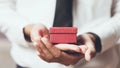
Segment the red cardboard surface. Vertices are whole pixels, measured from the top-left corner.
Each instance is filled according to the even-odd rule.
[[[53,43],[76,43],[76,34],[51,34],[50,37],[50,41]]]
[[[75,27],[54,27],[50,28],[50,32],[49,30],[50,34],[50,41],[53,43],[76,43],[77,41],[77,37],[76,36],[77,32],[77,28]]]
[[[77,33],[77,28],[75,27],[54,27],[50,28],[50,33]]]

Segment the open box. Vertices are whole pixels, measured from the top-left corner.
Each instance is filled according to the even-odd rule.
[[[50,32],[49,30],[50,34],[50,42],[53,43],[76,43],[77,41],[77,37],[76,36],[77,32],[77,28],[75,27],[54,27],[50,28]]]

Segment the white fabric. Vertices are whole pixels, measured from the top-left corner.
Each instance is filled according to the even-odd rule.
[[[97,34],[101,39],[102,43],[102,53],[97,56],[89,62],[80,65],[78,62],[76,65],[72,66],[65,66],[60,64],[54,63],[48,63],[42,60],[37,56],[36,51],[33,46],[32,46],[27,42],[25,41],[22,30],[25,25],[32,23],[41,23],[45,25],[48,29],[51,27],[52,27],[54,18],[55,10],[56,0],[0,0],[0,31],[4,33],[12,43],[12,47],[11,52],[13,58],[19,65],[32,68],[117,68],[120,63],[119,59],[120,55],[119,56],[120,48],[120,44],[119,46],[120,40],[120,0],[74,0],[74,4],[73,8],[74,24],[75,27],[78,27],[78,35],[82,33],[88,32],[92,32]]]

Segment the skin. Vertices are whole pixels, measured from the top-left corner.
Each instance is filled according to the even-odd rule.
[[[83,44],[82,42],[82,47],[80,44],[79,46],[82,51],[82,52],[85,56],[86,61],[89,61],[96,55],[95,44],[94,45],[95,37],[91,34],[89,34],[85,33],[87,34],[83,34],[77,37],[81,39],[79,40],[82,40]],[[84,48],[87,46],[87,49]]]
[[[60,63],[66,65],[72,65],[76,64],[79,60],[85,57],[86,60],[88,61],[92,60],[91,59],[96,53],[94,46],[94,36],[90,34],[83,34],[79,36],[79,37],[82,42],[82,44],[76,44],[78,45],[70,44],[58,44],[54,45],[50,42],[49,37],[49,32],[48,30],[44,25],[40,24],[30,24],[26,26],[25,26],[24,30],[24,34],[26,34],[30,39],[33,43],[33,44],[37,50],[38,52],[38,56],[44,60],[44,61],[49,62],[55,62]],[[74,53],[75,52],[79,53],[77,54],[69,54],[65,51],[69,51]]]

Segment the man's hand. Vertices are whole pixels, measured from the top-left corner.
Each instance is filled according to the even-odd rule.
[[[25,26],[23,30],[25,37],[26,40],[29,41],[34,42],[35,39],[42,39],[40,38],[45,37],[49,39],[49,34],[48,30],[44,25],[40,24],[30,24],[26,26]]]
[[[47,28],[43,25],[39,24],[35,25],[31,24],[32,25],[29,25],[24,28],[24,32],[30,39],[34,44],[34,45],[38,51],[38,56],[44,60],[48,62],[57,62],[65,65],[69,65],[72,64],[72,65],[77,63],[82,57],[83,59],[83,55],[82,54],[72,55],[69,54],[63,51],[71,51],[78,52],[80,53],[81,51],[79,47],[75,45],[64,44],[64,47],[61,43],[61,46],[60,44],[54,45],[50,42],[49,37],[49,33]]]
[[[83,34],[79,36],[78,37],[78,44],[81,50],[81,51],[85,56],[86,61],[90,61],[96,54],[95,43],[94,44],[95,38],[92,34]]]
[[[77,63],[82,57],[83,59],[83,55],[82,54],[72,55],[68,54],[65,52],[63,51],[69,51],[80,52],[80,50],[78,46],[74,45],[66,45],[68,44],[64,45],[64,47],[61,46],[63,44],[52,45],[48,39],[46,38],[42,38],[39,42],[38,40],[36,44],[35,42],[35,45],[38,51],[39,51],[39,55],[38,53],[39,57],[48,62],[56,62],[66,65],[73,65]],[[55,46],[59,46],[58,48]]]

